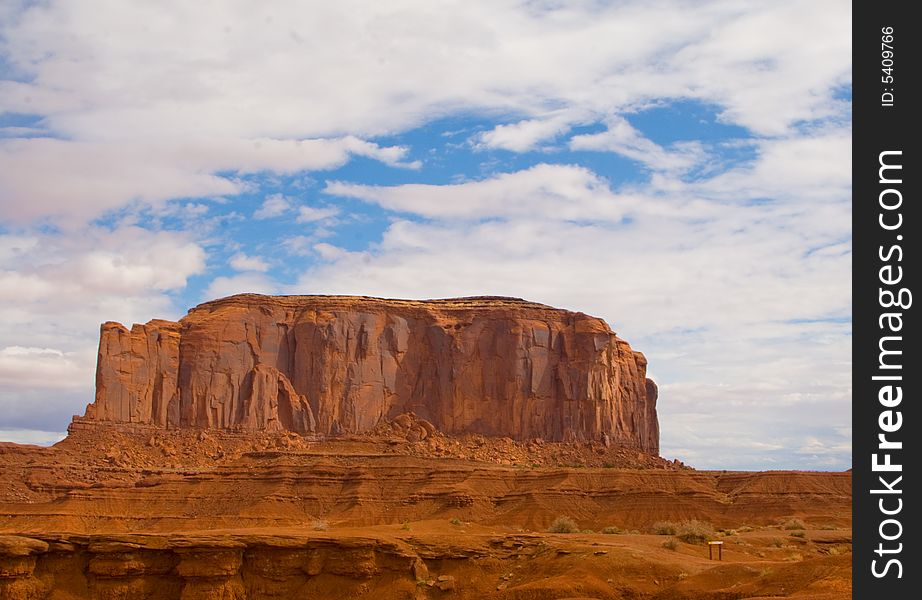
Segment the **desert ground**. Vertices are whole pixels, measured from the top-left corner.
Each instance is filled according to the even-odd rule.
[[[70,437],[51,448],[5,444],[0,447],[0,599],[148,598],[153,599],[362,598],[557,599],[565,598],[724,599],[776,598],[843,599],[851,596],[851,473],[701,471],[642,452],[595,443],[558,443],[435,434],[416,442],[406,418],[369,434],[322,440],[293,434],[247,434],[74,426]],[[722,541],[722,561],[709,559],[707,541]]]

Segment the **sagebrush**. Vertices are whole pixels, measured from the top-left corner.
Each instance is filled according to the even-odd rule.
[[[548,529],[548,532],[553,533],[578,533],[580,530],[577,524],[571,517],[561,516],[554,520]]]
[[[655,523],[651,528],[653,532],[658,535],[671,535],[687,543],[700,543],[705,542],[711,539],[715,536],[715,531],[713,525],[708,522],[694,519],[688,521],[680,522],[664,521]]]

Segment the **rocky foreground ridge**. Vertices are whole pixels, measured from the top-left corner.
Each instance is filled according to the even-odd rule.
[[[363,433],[406,412],[448,434],[479,434],[524,440],[597,441],[658,454],[657,388],[645,375],[646,361],[599,318],[518,299],[487,297],[419,301],[340,296],[268,296],[245,294],[200,304],[178,322],[155,320],[128,328],[113,322],[102,324],[99,350],[96,398],[83,417],[75,417],[75,428],[97,423],[135,424],[141,426],[332,435]]]
[[[790,597],[799,600],[845,600],[850,598],[851,474],[815,472],[732,473],[689,470],[642,452],[593,442],[522,442],[469,434],[452,438],[437,433],[420,442],[398,441],[406,418],[378,427],[392,430],[382,439],[365,433],[319,440],[293,433],[212,431],[95,424],[49,448],[0,443],[0,600],[144,599],[149,600],[264,600],[286,598],[440,600],[513,600],[553,598],[683,600]],[[723,542],[723,562],[709,560],[704,540],[672,538],[661,526],[694,520]],[[577,523],[580,533],[548,533],[561,515]]]

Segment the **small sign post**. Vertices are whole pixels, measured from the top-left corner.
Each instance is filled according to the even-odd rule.
[[[714,560],[714,549],[716,546],[717,552],[717,560],[722,560],[722,549],[723,541],[708,541],[709,557],[710,560]]]

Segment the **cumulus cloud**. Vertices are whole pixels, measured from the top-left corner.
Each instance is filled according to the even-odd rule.
[[[396,187],[362,185],[335,181],[329,182],[324,190],[327,194],[369,201],[390,210],[437,218],[480,219],[498,217],[523,217],[542,215],[563,219],[617,221],[625,214],[625,204],[630,204],[630,198],[617,199],[610,191],[605,180],[586,168],[574,165],[539,164],[527,170],[511,173],[505,173],[480,181],[449,185],[408,184]]]
[[[299,223],[310,223],[328,220],[340,213],[339,208],[332,206],[319,207],[305,206],[301,206],[298,210],[298,216],[296,220]]]
[[[289,256],[301,257],[311,256],[317,253],[316,247],[322,240],[331,236],[333,232],[325,227],[321,226],[316,228],[310,235],[298,235],[285,238],[282,242],[282,247]]]
[[[27,236],[0,236],[0,247],[13,248],[5,255],[0,272],[0,299],[20,302],[58,300],[49,304],[54,309],[78,299],[95,298],[101,295],[131,297],[152,291],[166,291],[183,288],[189,276],[203,271],[205,254],[199,245],[182,234],[164,231],[156,232],[133,226],[110,229],[96,227],[84,228],[79,235],[61,236],[50,233]]]
[[[280,194],[272,194],[265,199],[260,207],[253,214],[253,218],[257,220],[269,219],[283,215],[292,208],[292,204],[289,199]]]
[[[498,125],[489,131],[479,134],[476,138],[476,143],[479,147],[504,149],[516,152],[523,152],[535,149],[541,143],[553,139],[568,132],[574,123],[587,118],[566,110],[556,112],[537,118],[525,119],[515,123]]]
[[[243,253],[237,253],[230,258],[229,263],[232,268],[238,271],[265,272],[269,270],[270,266],[265,260],[257,256],[249,256]]]
[[[545,8],[507,0],[483,4],[456,2],[436,8],[422,1],[390,5],[344,2],[322,7],[290,2],[261,7],[225,5],[219,8],[179,3],[150,5],[128,1],[106,9],[68,10],[68,4],[49,3],[31,7],[7,26],[5,48],[14,67],[40,77],[5,84],[2,96],[9,111],[53,113],[52,125],[68,133],[107,137],[166,131],[240,133],[242,137],[326,136],[344,131],[378,134],[412,125],[436,106],[500,106],[530,112],[553,101],[579,107],[613,106],[656,97],[687,96],[726,106],[727,116],[762,132],[777,132],[797,121],[817,118],[828,112],[830,84],[848,79],[849,15],[835,0],[812,5],[807,12],[799,2],[702,3],[694,7],[673,3],[583,3]],[[253,112],[253,106],[271,106],[273,110]],[[822,44],[801,43],[812,38],[825,40]],[[76,99],[84,109],[70,112]]]
[[[56,443],[65,437],[64,432],[21,429],[0,429],[0,440],[23,444],[29,444],[47,446]]]
[[[23,388],[32,388],[36,386],[47,388],[68,388],[81,387],[85,384],[81,380],[84,374],[86,356],[76,356],[72,353],[65,353],[58,349],[15,346],[0,348],[0,384],[6,387]]]
[[[819,201],[840,201],[851,193],[851,132],[846,126],[819,129],[804,135],[779,137],[761,140],[755,144],[758,160],[701,182],[696,186],[704,192],[730,200],[743,201],[757,198],[778,200],[796,204],[805,212],[811,212]],[[841,215],[850,218],[850,213]]]
[[[607,120],[607,130],[601,133],[573,136],[569,141],[570,148],[574,150],[589,150],[614,152],[641,163],[652,170],[677,171],[685,171],[704,160],[707,156],[699,142],[687,142],[674,144],[672,148],[666,149],[648,139],[638,131],[623,117],[614,117]]]
[[[9,206],[6,218],[89,217],[136,200],[156,203],[168,198],[236,194],[242,185],[226,172],[289,171],[332,168],[359,154],[396,167],[418,168],[421,162],[408,159],[406,147],[378,145],[364,138],[406,129],[451,112],[485,110],[514,117],[479,138],[483,145],[520,151],[566,131],[573,121],[613,120],[616,125],[600,137],[580,137],[576,143],[640,155],[646,146],[626,132],[615,115],[661,98],[686,98],[717,106],[722,119],[764,135],[786,135],[799,123],[840,115],[844,109],[834,92],[850,80],[850,14],[835,0],[811,4],[809,12],[798,2],[746,3],[583,3],[545,7],[506,0],[485,4],[458,2],[440,6],[410,1],[394,5],[342,2],[322,7],[295,2],[259,6],[121,2],[118,6],[51,2],[27,6],[0,25],[0,50],[18,78],[0,81],[0,111],[42,115],[45,128],[55,137],[0,140],[0,200]],[[664,156],[680,163],[694,159],[695,149],[678,150]]]
[[[70,416],[93,398],[93,381],[99,325],[104,321],[145,322],[155,316],[168,318],[180,316],[169,294],[185,286],[188,278],[205,271],[205,251],[183,233],[153,232],[133,226],[115,228],[87,227],[72,235],[60,235],[53,232],[35,232],[27,234],[0,234],[0,413],[3,427],[63,431]]]
[[[262,273],[250,271],[231,276],[219,276],[213,279],[205,291],[201,299],[203,301],[221,298],[241,293],[253,293],[270,295],[279,293],[280,285],[270,277]]]
[[[350,136],[334,139],[275,140],[263,138],[191,140],[182,142],[142,137],[129,143],[124,140],[82,141],[41,138],[0,140],[0,195],[5,219],[21,223],[40,218],[49,218],[61,225],[84,221],[137,201],[157,205],[174,198],[233,195],[246,191],[246,186],[236,175],[270,170],[281,173],[330,169],[344,165],[352,155],[366,156],[397,166],[405,166],[401,161],[407,149],[396,147],[384,147]],[[232,176],[215,173],[233,171]]]

